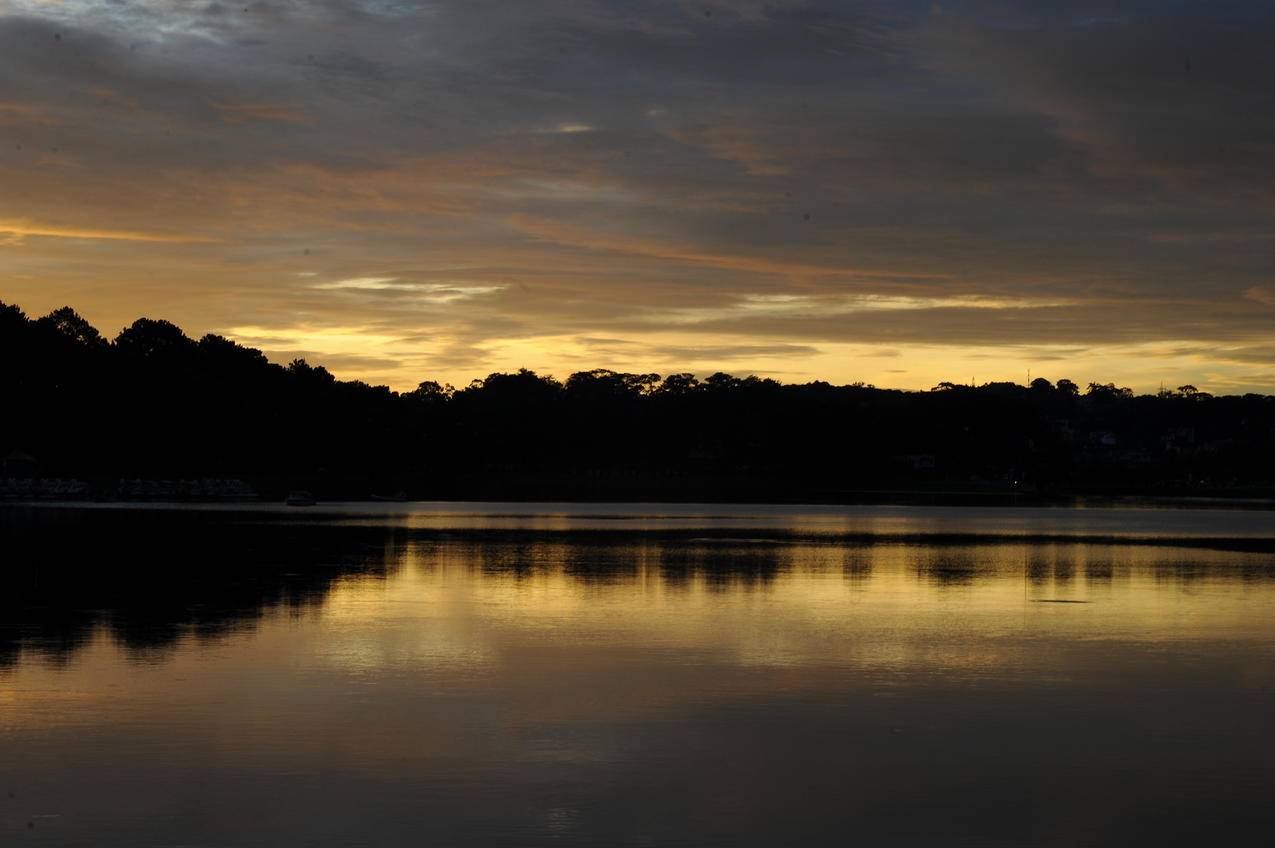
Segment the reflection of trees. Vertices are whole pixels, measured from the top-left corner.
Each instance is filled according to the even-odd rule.
[[[1113,562],[1109,559],[1100,559],[1086,562],[1085,567],[1085,571],[1086,581],[1090,583],[1110,583],[1113,578],[1115,569]]]
[[[1051,583],[1066,585],[1074,581],[1077,570],[1077,550],[1066,551],[1051,550],[1035,556],[1029,556],[1026,566],[1027,579],[1033,585],[1040,585]]]
[[[168,647],[185,634],[209,640],[253,623],[269,610],[280,607],[302,609],[322,602],[335,580],[346,574],[380,571],[386,567],[385,543],[397,533],[386,528],[310,525],[303,528],[248,522],[242,518],[211,513],[26,510],[7,512],[0,534],[6,554],[5,586],[0,603],[0,663],[12,663],[21,649],[28,646],[52,657],[66,657],[89,640],[97,628],[104,628],[133,652],[147,653]]]
[[[553,574],[578,583],[628,585],[654,579],[671,589],[701,586],[718,591],[765,588],[783,573],[800,569],[841,573],[847,581],[867,581],[884,550],[864,536],[809,537],[778,531],[748,531],[756,537],[738,538],[739,530],[636,531],[403,529],[315,520],[307,522],[220,512],[30,509],[0,509],[0,548],[5,554],[4,586],[0,594],[0,665],[12,664],[25,647],[65,660],[102,628],[137,656],[163,652],[181,638],[213,639],[253,625],[274,609],[305,611],[322,603],[338,579],[351,575],[385,577],[408,550],[423,569],[451,562],[485,575],[526,579]],[[1032,584],[1068,583],[1081,568],[1088,582],[1111,582],[1115,574],[1142,573],[1160,581],[1187,584],[1210,580],[1272,581],[1275,577],[1275,558],[1247,542],[1198,544],[1194,552],[1181,540],[1172,548],[1154,548],[1148,543],[1058,544],[1058,540],[974,542],[955,538],[887,542],[902,568],[913,569],[919,580],[938,587],[968,586],[996,578],[1026,579]]]
[[[697,530],[633,533],[628,531],[560,531],[484,530],[465,542],[455,540],[456,530],[444,534],[453,538],[450,556],[458,556],[484,574],[524,578],[560,572],[580,582],[600,584],[632,583],[654,573],[666,586],[683,587],[702,580],[710,588],[767,585],[783,572],[797,566],[840,569],[848,581],[866,581],[872,574],[871,540],[862,537],[813,539],[780,531],[756,531],[748,538],[739,538],[736,531]]]
[[[777,541],[747,541],[700,539],[684,545],[666,546],[660,550],[659,564],[661,576],[667,584],[685,586],[697,579],[702,579],[708,588],[718,590],[739,587],[760,587],[770,584],[778,573],[790,565],[792,548]]]
[[[467,541],[462,548],[464,558],[486,574],[522,577],[561,572],[580,582],[602,584],[635,582],[653,568],[668,585],[683,585],[701,577],[711,586],[766,583],[791,560],[791,546],[784,537],[744,540],[706,535],[705,531],[635,534],[630,532],[568,531],[525,531],[483,530],[480,540]]]
[[[1035,586],[1039,586],[1048,582],[1053,572],[1053,562],[1041,556],[1030,556],[1026,564],[1026,574],[1028,582]]]
[[[486,574],[524,578],[557,572],[583,583],[633,583],[649,568],[671,586],[702,577],[710,587],[767,584],[791,557],[787,545],[689,539],[678,534],[410,530],[336,523],[249,519],[246,514],[169,511],[19,509],[0,512],[0,541],[6,553],[5,587],[0,596],[0,665],[12,664],[23,649],[34,649],[50,659],[67,659],[102,628],[139,658],[167,650],[180,638],[214,639],[251,626],[274,608],[301,610],[320,606],[337,580],[348,575],[385,575],[410,543],[425,568],[442,552]]]
[[[918,577],[934,585],[945,586],[970,585],[974,583],[976,578],[994,573],[995,569],[968,549],[956,548],[918,548],[916,550],[916,569]]]
[[[1177,557],[1156,562],[1152,568],[1156,581],[1166,583],[1191,584],[1202,582],[1213,581],[1255,583],[1275,581],[1275,555],[1243,556],[1231,558],[1224,562],[1208,561],[1186,557]]]
[[[460,549],[465,562],[477,568],[486,575],[511,576],[521,579],[562,572],[581,583],[604,584],[633,582],[639,575],[646,548],[627,539],[608,539],[606,535],[552,532],[531,534],[520,531],[481,530],[481,538],[465,542]]]

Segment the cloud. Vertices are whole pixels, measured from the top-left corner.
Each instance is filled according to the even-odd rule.
[[[1258,286],[1254,286],[1244,290],[1244,296],[1249,300],[1261,304],[1269,306],[1275,306],[1275,290],[1269,287]]]
[[[926,274],[888,269],[865,269],[753,255],[742,245],[739,253],[725,254],[700,250],[692,245],[658,241],[620,233],[611,233],[524,215],[514,215],[508,222],[521,231],[541,240],[573,247],[710,266],[714,268],[739,272],[782,276],[852,278],[864,277],[913,279]]]
[[[726,361],[781,357],[807,357],[820,353],[819,349],[813,346],[786,343],[717,345],[683,345],[640,342],[626,339],[592,338],[585,337],[580,340],[588,349],[601,355],[617,355],[629,360],[691,365],[711,361]]]
[[[214,240],[203,236],[130,231],[44,224],[27,221],[0,219],[0,234],[5,234],[18,241],[30,237],[34,237],[164,243],[194,243],[209,242]]]
[[[222,119],[230,123],[273,122],[288,123],[307,123],[307,117],[304,111],[294,106],[268,102],[242,101],[240,102],[214,102],[210,105],[221,115]]]
[[[1260,3],[1165,7],[1152,4],[959,4],[674,1],[636,6],[617,0],[403,4],[356,0],[252,5],[12,1],[0,17],[0,236],[10,268],[1,296],[37,313],[69,302],[106,328],[161,313],[193,331],[248,327],[274,349],[340,358],[347,370],[409,387],[425,371],[459,383],[493,366],[591,367],[590,356],[673,367],[680,356],[815,377],[860,378],[855,362],[889,350],[919,387],[950,361],[990,363],[1016,375],[1022,359],[1109,356],[1103,380],[1153,380],[1147,362],[1170,362],[1243,382],[1246,357],[1275,344],[1269,318],[1275,199],[1275,12]]]
[[[314,289],[327,291],[350,292],[386,297],[405,297],[433,303],[447,303],[491,295],[502,291],[507,287],[502,285],[474,285],[463,281],[441,282],[416,282],[387,277],[357,277],[315,284]]]

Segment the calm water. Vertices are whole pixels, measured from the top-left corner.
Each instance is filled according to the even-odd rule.
[[[1138,845],[1265,844],[1275,824],[1275,512],[1222,510],[686,507],[467,504],[337,508],[332,511],[0,508],[4,587],[0,615],[0,845],[114,846],[469,845]]]

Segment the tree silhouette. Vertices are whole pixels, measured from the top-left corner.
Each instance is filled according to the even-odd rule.
[[[69,306],[64,306],[35,321],[36,326],[53,331],[73,343],[89,348],[101,349],[106,347],[107,343],[96,328],[91,325]]]
[[[301,359],[274,365],[263,353],[212,333],[195,342],[169,321],[140,318],[109,341],[69,306],[32,321],[17,307],[0,303],[0,393],[10,414],[0,417],[0,456],[16,451],[37,457],[42,475],[89,478],[96,492],[110,496],[121,478],[151,480],[232,476],[248,479],[268,497],[302,487],[327,497],[403,491],[422,497],[520,498],[526,497],[838,500],[872,490],[1090,492],[1275,491],[1275,398],[1256,395],[1215,397],[1192,386],[1141,398],[1111,383],[1091,383],[1082,396],[1073,380],[1037,378],[1028,386],[1002,382],[972,386],[943,381],[928,393],[878,389],[867,385],[785,384],[758,376],[628,373],[593,368],[559,380],[527,370],[491,374],[460,389],[427,379],[407,393],[342,379]]]

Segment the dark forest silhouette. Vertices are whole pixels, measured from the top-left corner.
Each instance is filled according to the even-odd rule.
[[[1016,493],[1268,494],[1275,490],[1275,396],[1213,396],[1189,386],[1144,397],[1110,384],[1081,388],[1067,379],[965,386],[945,382],[927,392],[814,382],[796,385],[755,377],[630,374],[601,370],[575,373],[563,382],[528,371],[494,374],[460,389],[427,381],[408,393],[335,378],[325,369],[298,359],[285,366],[270,363],[262,353],[211,333],[195,341],[170,322],[142,318],[109,341],[69,307],[29,320],[18,307],[0,304],[0,395],[9,414],[0,417],[0,478],[80,479],[82,496],[119,496],[120,481],[242,478],[266,498],[303,486],[323,497],[361,497],[394,491],[416,498],[494,498],[842,500],[887,490]],[[203,491],[187,487],[150,490],[160,495]]]

